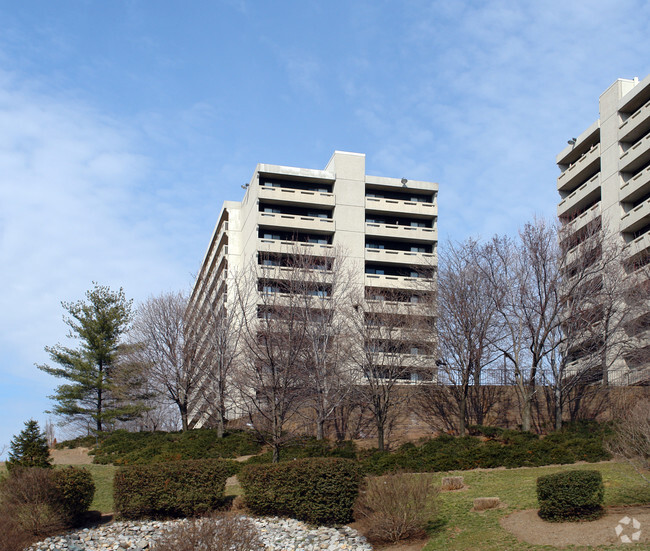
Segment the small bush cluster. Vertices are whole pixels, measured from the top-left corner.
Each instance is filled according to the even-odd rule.
[[[612,456],[604,449],[603,440],[607,429],[594,423],[587,425],[583,423],[574,427],[569,427],[541,438],[534,433],[500,429],[492,427],[472,427],[471,433],[481,436],[454,437],[447,435],[442,435],[416,445],[409,443],[403,445],[393,453],[370,450],[360,454],[360,459],[366,472],[378,475],[393,471],[434,472],[480,468],[538,466],[553,464],[569,464],[578,461],[594,462],[608,459]]]
[[[120,430],[114,432],[100,442],[95,450],[91,451],[94,455],[94,463],[102,464],[129,465],[158,463],[182,460],[199,459],[234,458],[238,456],[258,453],[261,447],[252,434],[242,431],[231,432],[220,438],[214,429],[198,429],[184,432],[141,432],[137,433]]]
[[[258,532],[252,521],[243,517],[234,515],[223,515],[204,518],[190,519],[175,526],[153,546],[152,551],[193,551],[203,549],[213,551],[261,551],[265,549]]]
[[[89,509],[94,493],[95,487],[90,474],[87,470],[71,467],[61,470],[55,470],[43,468],[14,468],[11,472],[0,484],[0,531],[2,543],[0,550],[21,549],[36,536],[43,536],[67,527],[74,526],[83,514]]]
[[[359,495],[354,511],[361,530],[371,542],[395,543],[401,540],[419,537],[423,537],[428,523],[433,520],[436,512],[435,499],[439,490],[433,486],[430,476],[413,474],[398,473],[367,479]]]
[[[338,524],[351,522],[353,507],[362,478],[361,470],[355,462],[341,458],[309,458],[269,465],[249,465],[243,468],[238,477],[243,490],[246,507],[255,514],[287,516],[315,524]]]
[[[116,511],[126,518],[167,517],[193,516],[207,513],[223,505],[225,485],[227,478],[237,473],[238,465],[233,461],[214,459],[179,461],[149,465],[138,465],[119,468],[114,477],[114,502]]]
[[[537,495],[540,507],[539,516],[545,520],[554,521],[559,521],[596,519],[602,515],[603,511],[602,505],[604,496],[604,488],[601,473],[593,470],[585,471],[568,471],[540,477],[537,480]]]

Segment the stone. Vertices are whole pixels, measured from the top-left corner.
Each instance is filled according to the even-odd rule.
[[[475,498],[473,502],[473,511],[482,511],[497,508],[500,504],[500,499],[497,497],[481,497],[479,498]]]
[[[462,476],[455,476],[451,477],[442,477],[441,488],[444,491],[456,490],[460,489],[464,487],[464,480]]]

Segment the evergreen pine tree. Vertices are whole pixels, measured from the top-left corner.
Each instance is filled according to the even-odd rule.
[[[53,362],[61,366],[37,365],[38,368],[56,377],[67,379],[68,383],[59,386],[50,398],[58,402],[51,412],[66,417],[71,421],[80,420],[93,427],[99,433],[116,420],[127,420],[137,416],[145,409],[140,396],[134,396],[131,387],[134,383],[134,377],[120,377],[120,352],[122,348],[121,337],[129,327],[132,315],[132,301],[126,299],[122,288],[117,293],[94,282],[95,288],[86,292],[86,301],[63,302],[62,306],[70,315],[64,319],[70,330],[68,337],[79,340],[80,346],[76,349],[58,345],[45,348]]]
[[[37,421],[31,419],[25,423],[25,428],[11,441],[9,454],[9,458],[6,464],[7,468],[10,470],[16,467],[29,467],[52,468],[51,460],[45,434],[40,431]]]

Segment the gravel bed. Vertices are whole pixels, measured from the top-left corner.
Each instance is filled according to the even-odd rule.
[[[125,551],[130,550],[137,551],[149,549],[164,532],[183,520],[170,521],[134,521],[116,522],[95,528],[88,528],[48,538],[31,546],[29,551]],[[258,530],[267,551],[372,551],[372,546],[352,528],[344,527],[339,529],[325,527],[313,528],[298,520],[274,518],[252,519]]]

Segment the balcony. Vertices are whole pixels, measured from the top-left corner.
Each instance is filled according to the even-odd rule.
[[[629,142],[637,140],[650,130],[650,100],[619,125],[619,141],[627,141]]]
[[[637,206],[621,217],[621,223],[620,227],[622,232],[626,232],[630,233],[638,230],[650,222],[650,199],[648,199]]]
[[[334,249],[333,245],[327,244],[321,244],[301,242],[286,240],[281,240],[258,238],[258,251],[266,253],[282,253],[289,254],[293,253],[297,250],[303,254],[318,256],[331,256]]]
[[[586,179],[591,177],[596,172],[600,169],[600,144],[595,144],[585,153],[565,170],[560,175],[557,180],[557,187],[558,191],[562,191],[569,192],[580,186]]]
[[[271,228],[280,228],[284,229],[324,232],[334,232],[335,228],[334,220],[330,218],[322,218],[306,216],[285,214],[260,212],[258,220],[260,226]]]
[[[621,155],[619,162],[619,170],[626,172],[636,172],[650,161],[650,133],[641,139]]]
[[[648,184],[650,184],[650,166],[649,166],[622,184],[621,189],[620,200],[623,202],[630,202],[643,196],[648,191]]]
[[[646,250],[650,251],[650,232],[642,235],[631,241],[626,244],[626,252],[628,257],[632,257]]]
[[[330,270],[307,269],[307,270],[286,266],[280,266],[258,265],[257,276],[260,278],[272,280],[302,280],[306,282],[317,281],[320,283],[327,283],[331,281],[333,272]],[[298,271],[298,277],[295,276]]]
[[[428,228],[409,226],[373,223],[367,222],[365,226],[367,236],[380,237],[389,237],[414,240],[429,242],[437,241],[437,230],[432,228]]]
[[[378,212],[388,212],[392,214],[419,215],[428,215],[432,216],[436,215],[437,211],[434,203],[401,200],[397,199],[378,198],[374,197],[365,197],[365,209]]]
[[[365,286],[370,287],[377,287],[393,289],[426,289],[432,286],[432,280],[424,277],[414,277],[387,275],[375,274],[365,274]]]
[[[259,199],[267,200],[282,203],[287,203],[299,205],[320,206],[335,206],[335,197],[333,193],[276,187],[259,186]]]
[[[601,205],[599,202],[570,222],[564,226],[564,230],[567,235],[572,234],[578,231],[597,218],[601,213],[600,209]]]
[[[437,263],[437,258],[435,254],[431,253],[427,253],[404,251],[385,249],[365,248],[365,260],[386,263],[390,263],[405,264],[421,266],[435,266]]]
[[[557,209],[558,218],[567,216],[572,212],[576,212],[583,208],[596,198],[600,192],[600,173],[598,173],[574,191],[560,202]]]

